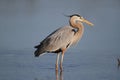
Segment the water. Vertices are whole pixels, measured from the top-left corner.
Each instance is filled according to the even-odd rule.
[[[77,51],[69,52],[71,51],[66,52],[63,65],[64,66],[64,70],[63,72],[57,71],[59,72],[55,72],[55,63],[56,55],[54,54],[47,54],[42,56],[38,58],[35,58],[33,54],[33,51],[1,51],[0,54],[0,80],[61,80],[83,80],[120,80],[120,71],[118,67],[117,60],[120,56],[119,54],[111,51],[88,51],[82,50],[78,52]]]

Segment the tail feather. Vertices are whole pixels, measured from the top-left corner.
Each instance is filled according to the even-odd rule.
[[[41,46],[39,45],[35,46],[33,47],[35,48],[39,48]]]
[[[42,48],[44,47],[40,44],[34,47],[34,48],[38,49],[34,52],[35,57],[40,57],[38,56],[42,54],[46,51]]]
[[[39,57],[40,54],[42,54],[40,50],[39,51],[40,47],[39,49],[40,45],[35,46],[33,47],[37,49],[34,53],[35,58],[36,57]]]
[[[43,47],[45,47],[42,41],[40,44],[34,47],[35,49],[36,47],[36,51],[34,53],[35,57],[38,57],[42,54],[46,52],[46,49]]]
[[[46,51],[44,51],[38,48],[34,53],[35,57],[38,57]]]

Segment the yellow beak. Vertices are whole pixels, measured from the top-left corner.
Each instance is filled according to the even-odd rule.
[[[82,20],[84,21],[81,21],[89,25],[90,26],[94,26],[94,24],[83,18]]]

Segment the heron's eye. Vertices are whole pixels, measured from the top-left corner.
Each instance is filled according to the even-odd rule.
[[[80,19],[83,19],[83,17],[80,17]]]

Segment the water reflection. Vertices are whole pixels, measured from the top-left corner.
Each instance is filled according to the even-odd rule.
[[[51,79],[49,78],[49,80],[53,80],[54,79],[54,80],[63,80],[63,71],[61,71],[60,72],[58,70],[55,70],[55,75],[54,78],[52,78]],[[34,78],[34,80],[41,80],[41,78],[37,77]],[[43,78],[42,78],[43,79]],[[47,78],[48,79],[48,78]],[[55,79],[54,78],[55,78]]]
[[[120,59],[118,57],[117,61],[118,59],[118,70],[120,66]]]
[[[63,71],[60,71],[60,73],[57,69],[55,72],[56,78],[56,80],[63,80]]]

